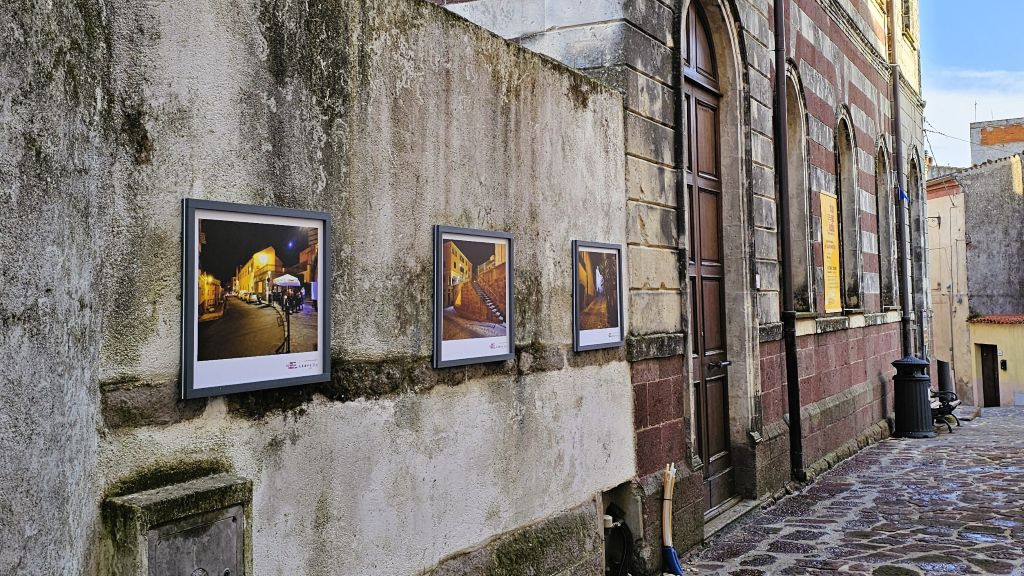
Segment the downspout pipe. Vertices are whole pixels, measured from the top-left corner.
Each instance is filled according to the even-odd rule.
[[[912,287],[909,274],[910,270],[908,226],[909,216],[909,202],[904,202],[904,197],[910,198],[902,192],[905,175],[905,171],[901,125],[901,114],[900,93],[901,73],[897,63],[895,3],[891,0],[887,3],[889,15],[890,68],[892,79],[892,120],[893,144],[896,168],[896,176],[894,186],[894,194],[897,201],[896,217],[897,221],[897,252],[901,315],[901,333],[902,353],[904,358],[914,356],[914,347],[912,333]]]
[[[791,474],[796,481],[806,480],[803,453],[801,411],[796,334],[796,316],[793,285],[791,228],[793,224],[790,220],[788,126],[788,106],[786,88],[786,37],[785,14],[785,0],[774,0],[775,59],[774,122],[773,130],[774,134],[775,168],[778,189],[777,216],[781,240],[781,267],[782,313],[789,421],[789,433]]]

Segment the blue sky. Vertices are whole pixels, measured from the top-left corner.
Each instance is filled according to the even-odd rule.
[[[925,118],[931,125],[925,127],[968,141],[970,122],[1024,116],[1024,0],[920,0],[921,59],[923,96],[926,101]],[[931,146],[938,164],[964,166],[970,165],[969,144],[935,133],[928,133]]]

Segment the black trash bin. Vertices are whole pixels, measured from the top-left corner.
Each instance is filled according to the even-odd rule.
[[[922,359],[910,356],[891,362],[897,372],[893,379],[894,383],[894,395],[895,427],[894,436],[908,438],[928,438],[936,436],[934,429],[930,403],[930,377],[928,373],[929,363]]]

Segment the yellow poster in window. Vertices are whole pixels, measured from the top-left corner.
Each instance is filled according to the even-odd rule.
[[[820,195],[824,280],[824,304],[826,313],[841,312],[842,308],[840,264],[839,229],[837,199],[830,195],[822,193]]]

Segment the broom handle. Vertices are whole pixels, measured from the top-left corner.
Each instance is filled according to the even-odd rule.
[[[675,475],[668,465],[666,465],[664,476],[664,490],[662,512],[663,545],[667,547],[672,547],[672,498],[674,493]]]

